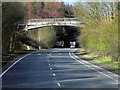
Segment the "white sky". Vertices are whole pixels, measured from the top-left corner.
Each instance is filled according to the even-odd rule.
[[[77,0],[61,0],[65,2],[65,4],[74,5],[75,2],[76,4]]]

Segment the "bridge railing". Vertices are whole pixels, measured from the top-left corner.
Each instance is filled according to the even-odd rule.
[[[46,19],[30,19],[26,22],[50,22],[48,21],[52,22],[63,21],[79,21],[77,19],[73,18],[52,18],[54,19],[48,18],[44,18]]]
[[[24,26],[25,28],[24,29],[25,31],[30,29],[43,27],[48,26],[69,26],[82,27],[84,26],[84,23],[79,20],[75,18],[46,18],[44,19],[30,19],[23,22],[25,23],[19,23],[19,26]]]

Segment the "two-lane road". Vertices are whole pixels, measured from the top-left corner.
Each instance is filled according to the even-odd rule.
[[[118,88],[118,76],[105,70],[95,66],[82,60],[78,59],[73,55],[71,51],[75,50],[73,49],[49,49],[47,50],[42,50],[31,53],[17,58],[12,62],[3,67],[3,71],[0,77],[2,77],[2,84],[3,88]]]

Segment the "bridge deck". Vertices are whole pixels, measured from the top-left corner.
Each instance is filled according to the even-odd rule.
[[[44,18],[46,19],[30,19],[26,21],[26,28],[25,26],[24,30],[30,30],[31,29],[44,27],[49,26],[72,26],[79,27],[83,27],[84,24],[80,21],[74,18],[51,18],[53,19],[49,18]]]

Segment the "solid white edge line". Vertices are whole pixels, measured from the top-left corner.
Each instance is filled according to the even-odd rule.
[[[92,67],[78,60],[73,56],[72,57],[71,52],[70,50],[69,54],[71,57],[72,58],[78,62],[92,69],[105,76],[106,76],[115,81],[117,82],[119,81],[113,78],[108,75],[104,74],[103,72],[99,71]]]
[[[104,70],[111,74],[112,74],[117,77],[118,77],[120,76],[116,74],[106,70],[102,68],[91,63],[84,60],[80,60],[84,63],[91,64],[92,66],[99,69]],[[76,57],[74,58],[81,59],[79,57],[74,55]]]
[[[105,69],[102,68],[91,63],[84,60],[80,60],[84,63],[90,64],[94,67],[102,70],[105,70]],[[106,70],[107,71],[109,73],[115,75],[113,76],[119,77],[119,75],[118,75]],[[81,59],[73,53],[72,52],[73,56],[77,59]]]
[[[28,54],[24,56],[19,59],[11,65],[9,65],[11,66],[7,68],[0,76],[1,77],[10,69],[17,63],[23,59],[24,58],[30,55],[31,54]]]

